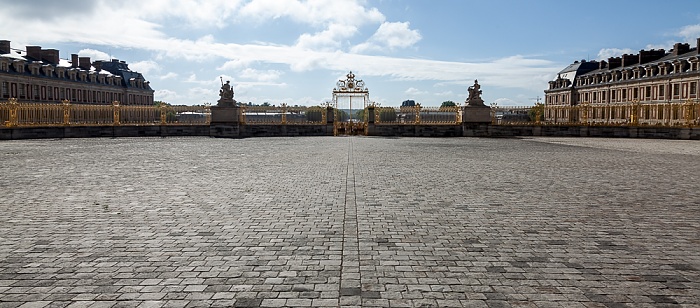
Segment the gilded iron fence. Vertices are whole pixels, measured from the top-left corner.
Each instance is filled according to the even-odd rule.
[[[0,102],[0,125],[7,127],[36,127],[59,126],[108,126],[127,125],[131,126],[146,125],[209,125],[211,116],[210,106],[174,106],[163,104],[151,106],[133,105],[123,106],[116,102],[111,105],[70,104],[67,100],[57,104],[44,104],[20,103],[15,99],[10,99],[6,102]]]
[[[320,107],[291,107],[284,104],[280,106],[242,106],[241,121],[244,124],[271,125],[325,125],[327,116],[326,108]]]
[[[456,106],[444,107],[423,107],[418,105],[409,107],[375,107],[375,124],[382,125],[434,125],[457,125],[461,123],[461,108]]]
[[[527,124],[525,125],[539,124],[537,120],[537,111],[538,106],[491,106],[491,119],[493,124],[504,125],[520,125]]]
[[[634,102],[623,104],[607,104],[599,103],[595,104],[585,103],[574,106],[543,106],[543,122],[548,125],[557,124],[610,125],[639,126],[700,126],[700,103],[691,101],[676,103],[644,103]]]

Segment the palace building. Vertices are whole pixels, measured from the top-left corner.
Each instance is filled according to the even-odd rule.
[[[91,61],[89,57],[80,57],[76,54],[72,54],[70,60],[59,58],[59,51],[55,49],[43,49],[39,46],[27,46],[25,51],[10,48],[10,41],[0,39],[0,82],[2,86],[0,90],[0,102],[15,97],[19,102],[32,103],[59,103],[64,100],[77,104],[111,104],[115,101],[119,101],[121,105],[152,105],[154,92],[141,73],[130,70],[127,63],[115,59],[108,61]]]
[[[654,50],[642,50],[637,54],[625,54],[619,57],[613,57],[600,61],[576,61],[558,73],[557,78],[549,83],[549,87],[545,92],[545,111],[544,120],[548,122],[580,122],[583,116],[587,122],[627,123],[645,120],[647,124],[673,123],[673,120],[681,117],[684,109],[675,105],[697,103],[700,79],[700,37],[693,48],[689,44],[677,43],[668,53],[664,49]],[[626,109],[621,106],[631,106]],[[580,112],[585,107],[586,112]],[[580,109],[570,108],[576,106]]]

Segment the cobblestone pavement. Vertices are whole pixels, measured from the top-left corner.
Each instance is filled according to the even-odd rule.
[[[533,138],[529,139],[313,137],[309,138],[253,138],[249,139],[171,138],[32,140],[0,142],[0,307],[228,307],[700,307],[700,142],[686,141],[614,139]]]

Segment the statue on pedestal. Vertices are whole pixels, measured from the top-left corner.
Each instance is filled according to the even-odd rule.
[[[234,95],[233,87],[230,85],[230,81],[226,81],[225,85],[222,79],[222,84],[221,88],[219,92],[220,98],[218,102],[217,106],[228,107],[235,107],[237,102],[233,99]]]
[[[485,106],[484,102],[481,98],[482,91],[480,89],[480,85],[478,84],[478,80],[474,80],[474,85],[468,88],[469,96],[466,101],[465,103],[469,106]]]

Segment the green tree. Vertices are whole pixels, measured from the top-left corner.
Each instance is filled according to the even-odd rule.
[[[442,102],[441,107],[452,107],[456,106],[456,103],[450,100]]]
[[[365,119],[364,120],[365,113],[365,109],[360,109],[355,112],[354,118],[359,120],[360,121],[364,121]]]

